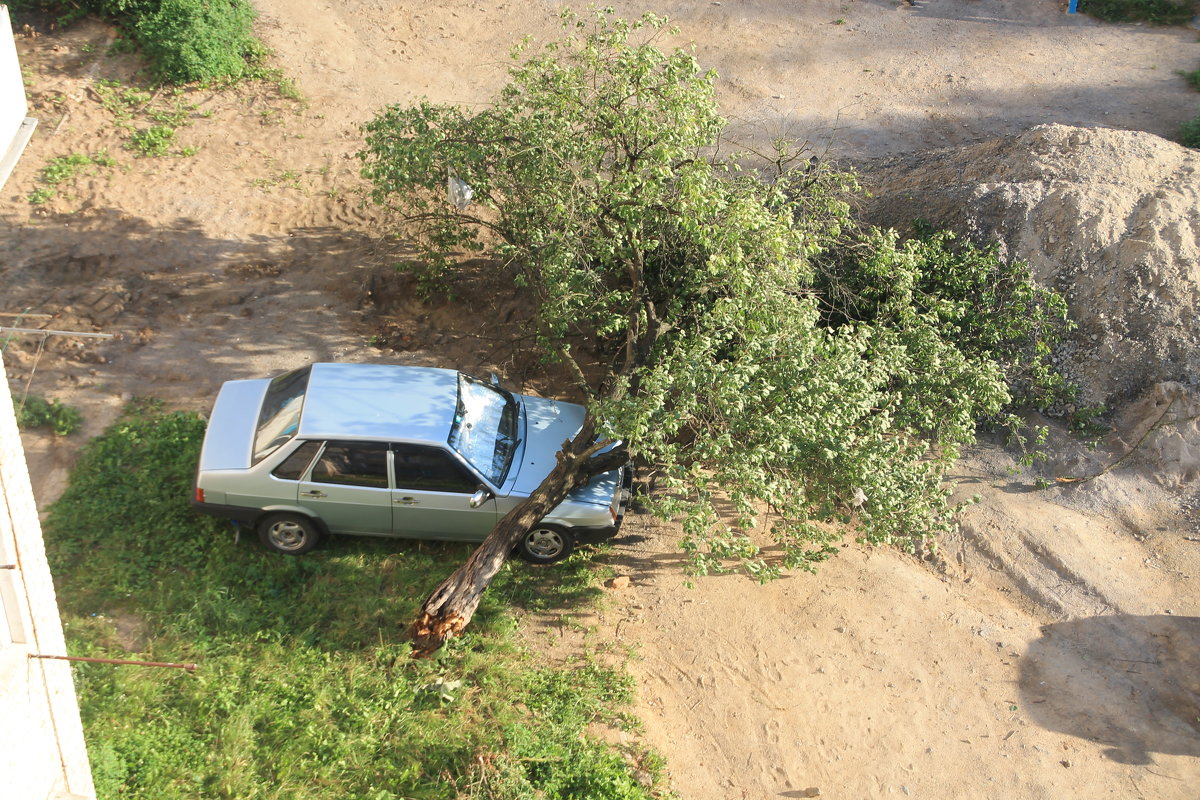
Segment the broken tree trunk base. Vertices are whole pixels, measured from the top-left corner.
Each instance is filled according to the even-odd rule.
[[[433,654],[449,639],[460,634],[469,620],[459,615],[443,617],[434,617],[427,613],[422,613],[418,620],[413,623],[410,633],[412,646],[412,655],[417,658],[424,658]]]
[[[478,606],[483,594],[523,536],[565,498],[570,491],[596,474],[621,466],[626,458],[622,449],[599,453],[600,446],[594,441],[596,426],[589,413],[580,432],[559,451],[556,464],[538,488],[503,517],[465,563],[437,587],[425,601],[409,631],[413,657],[427,657],[442,647],[449,638],[459,635],[469,623]]]

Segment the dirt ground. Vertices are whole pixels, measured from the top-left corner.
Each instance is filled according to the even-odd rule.
[[[737,576],[706,578],[686,590],[673,529],[634,515],[621,534],[615,558],[632,581],[601,612],[579,616],[593,636],[633,647],[645,740],[667,758],[672,785],[683,799],[788,797],[1065,798],[1195,798],[1200,777],[1200,559],[1195,470],[1133,458],[1091,482],[1055,485],[1058,474],[1091,474],[1122,455],[1153,410],[1153,398],[1092,454],[1064,436],[1055,439],[1055,458],[1039,472],[1023,472],[995,445],[982,445],[961,464],[961,493],[982,497],[938,558],[925,561],[850,541],[817,575],[795,574],[764,587]],[[198,106],[177,137],[194,155],[139,160],[121,146],[128,134],[101,101],[97,80],[137,81],[135,60],[103,54],[115,33],[99,23],[17,37],[38,132],[0,195],[0,311],[25,324],[117,334],[112,341],[28,337],[3,351],[13,388],[63,399],[85,410],[87,435],[101,431],[131,396],[158,396],[177,406],[205,410],[223,380],[278,372],[313,360],[388,361],[498,372],[515,388],[551,393],[503,332],[518,303],[513,290],[479,281],[454,305],[422,306],[389,270],[403,246],[380,241],[377,215],[363,204],[353,154],[362,140],[357,128],[384,105],[418,99],[483,103],[502,81],[507,48],[524,35],[555,36],[558,3],[294,2],[259,0],[259,31],[305,99],[297,101],[264,87],[189,92],[183,99]],[[1045,122],[1137,129],[1168,136],[1198,105],[1176,72],[1200,66],[1196,31],[1103,25],[1035,0],[862,0],[663,2],[653,10],[670,16],[702,63],[719,71],[718,94],[737,142],[759,148],[780,134],[808,139],[816,152],[857,159],[976,142]],[[58,494],[83,434],[65,440],[27,436],[35,488],[43,505]],[[36,207],[26,199],[50,158],[107,149],[118,165],[93,168]],[[1194,421],[1179,413],[1159,451],[1197,441]],[[644,6],[616,1],[618,13],[635,16]],[[549,622],[532,639],[561,636]],[[1033,491],[1036,477],[1049,478],[1051,489]]]

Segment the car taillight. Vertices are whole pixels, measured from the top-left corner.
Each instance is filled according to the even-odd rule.
[[[195,501],[198,503],[204,503],[204,489],[196,486],[195,493]]]
[[[616,523],[617,519],[617,515],[616,511],[612,508],[610,506],[610,515],[614,524]]]

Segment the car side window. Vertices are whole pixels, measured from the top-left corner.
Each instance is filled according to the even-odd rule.
[[[312,471],[311,481],[319,483],[337,484],[378,488],[388,488],[387,463],[388,444],[376,442],[328,442]]]
[[[396,489],[407,489],[472,494],[479,488],[479,480],[447,453],[437,448],[417,445],[397,444],[393,446]]]
[[[272,471],[272,475],[277,478],[296,481],[300,479],[320,448],[321,443],[316,441],[308,441],[301,445]]]

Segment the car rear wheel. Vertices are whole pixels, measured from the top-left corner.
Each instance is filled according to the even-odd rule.
[[[521,540],[517,549],[521,557],[527,561],[538,564],[547,564],[563,560],[573,551],[574,539],[570,532],[559,526],[547,524],[540,524],[533,527]]]
[[[313,520],[298,514],[272,514],[261,520],[257,528],[260,540],[267,549],[280,553],[291,555],[299,555],[309,552],[319,543],[321,536],[320,530]]]

